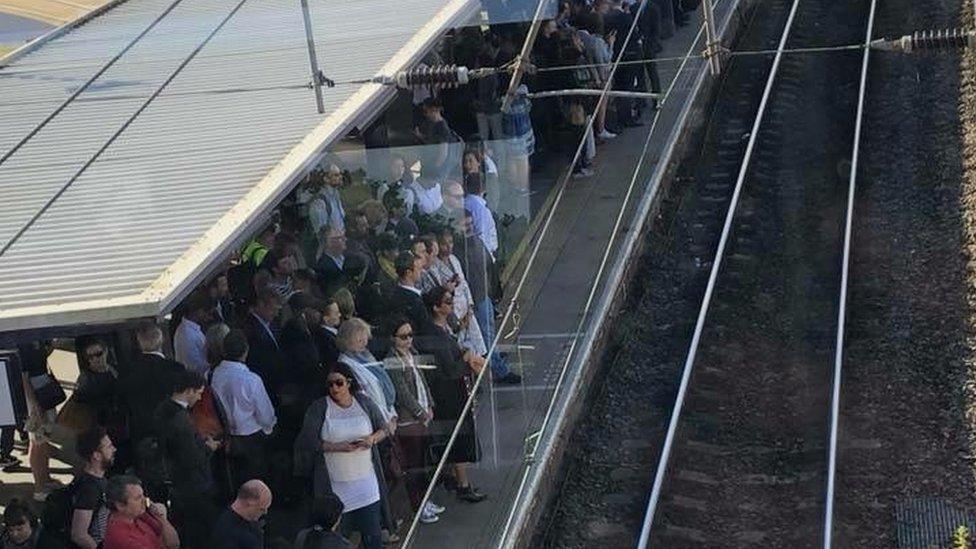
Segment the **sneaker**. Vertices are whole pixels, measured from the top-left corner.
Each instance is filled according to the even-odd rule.
[[[446,507],[437,504],[431,501],[428,501],[425,506],[425,512],[429,512],[435,514],[435,515],[443,513],[446,509]]]
[[[607,131],[609,130],[603,129],[596,137],[601,139],[608,140],[612,139],[618,136],[617,135],[617,134]]]
[[[419,519],[420,523],[429,524],[435,523],[439,521],[439,516],[425,508],[421,514]]]
[[[6,454],[4,455],[0,455],[0,469],[2,469],[22,464],[21,463],[20,460],[10,454]]]
[[[584,178],[591,177],[594,173],[591,169],[587,168],[581,168],[578,170],[573,172],[572,177],[575,178]]]

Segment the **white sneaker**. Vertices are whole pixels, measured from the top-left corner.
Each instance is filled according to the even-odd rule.
[[[432,501],[428,501],[425,506],[425,512],[431,513],[437,515],[443,513],[446,509],[446,507],[438,505]]]
[[[617,137],[617,134],[607,131],[609,130],[603,129],[596,137],[601,139],[608,140]]]
[[[426,524],[430,524],[435,523],[439,521],[439,517],[436,513],[431,512],[425,507],[420,517],[420,522]]]

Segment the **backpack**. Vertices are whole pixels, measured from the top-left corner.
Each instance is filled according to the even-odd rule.
[[[201,437],[206,438],[221,439],[226,431],[226,423],[222,408],[211,386],[212,378],[212,369],[207,376],[207,382],[200,400],[190,410],[191,421]]]
[[[170,481],[169,466],[161,440],[154,435],[143,439],[135,446],[134,465],[136,475],[149,487],[154,491],[164,489]]]
[[[71,525],[77,484],[73,481],[67,485],[59,487],[51,492],[44,501],[41,518],[46,534],[69,546],[71,535]]]

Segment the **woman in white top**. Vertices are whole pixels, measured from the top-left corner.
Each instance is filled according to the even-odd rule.
[[[312,475],[314,494],[319,495],[334,493],[342,502],[344,507],[342,525],[344,532],[359,531],[362,537],[362,546],[367,549],[381,549],[383,508],[386,503],[387,491],[380,455],[376,445],[388,436],[383,416],[377,406],[361,391],[354,372],[346,364],[336,363],[327,375],[328,395],[317,400],[311,404],[305,415],[301,431],[296,439],[294,455],[296,474],[307,477]]]
[[[396,394],[393,384],[385,370],[382,362],[378,361],[367,348],[371,335],[371,327],[360,318],[353,317],[345,321],[339,326],[336,338],[336,344],[340,352],[339,362],[348,366],[355,376],[359,385],[365,393],[378,406],[391,433],[395,430],[396,424],[395,398]]]

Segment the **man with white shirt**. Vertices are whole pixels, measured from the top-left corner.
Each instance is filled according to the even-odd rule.
[[[443,200],[440,181],[429,177],[422,176],[406,187],[414,194],[415,200],[415,211],[419,211],[420,213],[430,215],[437,211],[443,205]]]
[[[229,439],[228,456],[230,460],[235,489],[248,479],[265,479],[268,475],[267,449],[269,438],[277,422],[276,414],[266,388],[260,377],[251,371],[246,364],[249,349],[246,335],[241,330],[233,330],[228,333],[223,342],[224,359],[214,370],[211,382],[212,389],[225,414]]]
[[[323,175],[324,182],[308,204],[308,218],[314,234],[318,235],[322,228],[326,226],[330,226],[345,231],[345,212],[338,189],[343,184],[343,173],[337,165],[331,164]]]
[[[209,370],[209,363],[206,356],[206,339],[203,327],[212,320],[214,308],[213,303],[209,296],[199,292],[195,292],[185,301],[184,315],[173,336],[174,352],[176,360],[184,365],[186,369],[203,375]]]
[[[470,173],[465,175],[465,188],[464,209],[471,212],[474,231],[480,236],[485,246],[492,255],[496,254],[498,247],[497,228],[492,213],[488,208],[484,196],[484,182],[480,173]]]

